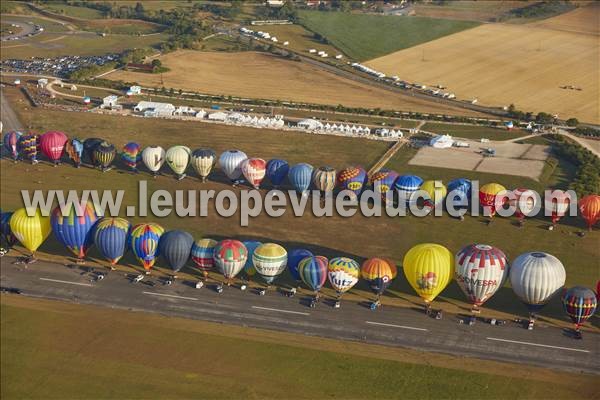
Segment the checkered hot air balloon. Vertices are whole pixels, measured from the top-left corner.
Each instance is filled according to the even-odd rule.
[[[339,187],[343,190],[348,190],[352,193],[355,198],[358,198],[368,180],[367,173],[362,167],[358,166],[350,166],[340,171],[337,177]]]
[[[214,251],[213,257],[215,262],[215,265],[225,278],[228,286],[231,286],[233,280],[243,268],[248,258],[248,253],[246,248],[241,241],[230,239],[219,242]]]

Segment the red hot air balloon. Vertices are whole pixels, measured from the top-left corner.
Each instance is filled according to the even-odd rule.
[[[55,131],[49,131],[42,135],[40,138],[39,146],[42,153],[52,161],[55,165],[59,164],[65,149],[65,145],[68,139],[68,138],[63,132]]]
[[[552,227],[555,227],[560,218],[564,216],[568,210],[571,202],[571,197],[569,193],[561,190],[554,190],[550,199],[546,199],[545,204],[546,209],[550,208],[551,212]]]
[[[579,204],[579,211],[582,217],[586,222],[589,230],[591,231],[593,225],[597,223],[600,218],[600,196],[596,194],[591,194],[584,197],[580,199]]]

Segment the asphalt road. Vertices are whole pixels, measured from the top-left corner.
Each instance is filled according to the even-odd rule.
[[[7,99],[6,99],[2,90],[0,88],[0,119],[2,122],[2,132],[16,130],[23,131],[23,126],[16,115]]]
[[[562,329],[540,325],[531,332],[511,321],[503,326],[493,326],[480,321],[473,326],[458,323],[458,317],[447,314],[440,321],[426,316],[420,308],[401,308],[384,306],[374,312],[364,305],[346,302],[336,309],[325,299],[312,309],[307,305],[308,293],[302,291],[291,299],[273,290],[261,297],[252,291],[241,291],[236,287],[227,287],[219,295],[210,284],[201,289],[194,289],[193,283],[179,280],[170,285],[163,285],[156,277],[148,276],[141,282],[154,281],[156,286],[131,282],[132,277],[118,271],[109,272],[104,280],[92,282],[95,272],[87,272],[79,267],[39,261],[26,267],[13,264],[15,258],[8,255],[0,260],[0,285],[20,289],[23,295],[163,314],[173,316],[318,336],[453,354],[464,356],[530,364],[555,369],[600,374],[600,334],[585,332],[583,340],[572,339]]]
[[[35,32],[35,27],[32,23],[22,21],[14,20],[9,20],[3,19],[2,23],[9,24],[13,24],[18,25],[21,30],[17,33],[10,34],[2,36],[2,41],[8,41],[12,39],[25,37],[29,34]]]

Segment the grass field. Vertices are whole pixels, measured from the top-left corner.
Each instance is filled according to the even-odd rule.
[[[164,27],[160,25],[145,21],[132,19],[99,19],[97,20],[89,20],[78,24],[82,30],[96,32],[104,32],[110,34],[146,35],[147,34],[156,33],[164,30]]]
[[[285,41],[289,41],[289,45],[287,47],[292,50],[310,56],[309,49],[316,49],[318,52],[322,50],[328,53],[330,58],[332,58],[336,55],[342,52],[329,44],[324,44],[314,39],[313,34],[302,26],[295,24],[290,25],[255,26],[250,26],[247,28],[254,30],[259,30],[270,33],[272,36],[276,36],[280,45]]]
[[[494,398],[588,398],[594,395],[594,376],[558,372],[532,367],[391,348],[173,318],[155,315],[7,295],[1,295],[2,372],[1,393],[3,399],[18,398],[222,398],[226,399],[253,398],[442,398],[458,396],[464,399],[480,399],[482,388]]]
[[[53,3],[47,3],[49,4],[44,4],[44,8],[49,11],[58,14],[81,19],[95,19],[104,18],[103,13],[98,10],[86,7],[74,6],[65,4]]]
[[[184,50],[166,54],[160,58],[162,63],[171,70],[162,74],[149,74],[125,71],[117,71],[106,76],[109,79],[139,82],[143,86],[162,87],[190,90],[211,94],[301,102],[336,105],[340,104],[353,107],[366,107],[437,113],[464,114],[469,111],[428,102],[349,80],[304,63],[291,61],[263,53],[251,52],[232,53],[204,52]]]
[[[335,214],[331,217],[317,218],[310,215],[295,218],[290,209],[281,218],[273,218],[263,215],[251,220],[248,227],[239,226],[239,213],[227,219],[210,212],[208,217],[200,218],[191,223],[189,218],[179,218],[175,214],[162,218],[152,218],[169,229],[186,229],[196,237],[206,236],[219,238],[232,237],[265,241],[274,240],[289,248],[303,246],[328,257],[347,255],[361,261],[368,257],[385,256],[400,264],[404,255],[410,247],[423,242],[435,242],[445,245],[454,253],[467,243],[485,242],[502,248],[511,259],[524,252],[533,250],[548,251],[561,259],[567,270],[567,285],[579,284],[591,287],[600,277],[596,264],[600,251],[597,245],[600,235],[598,230],[581,237],[575,234],[585,227],[580,218],[564,218],[555,231],[548,231],[549,218],[528,219],[525,228],[519,230],[511,219],[499,218],[489,227],[481,217],[467,217],[463,223],[449,217],[433,218],[404,217],[391,219],[387,217],[369,218],[357,215],[350,220]],[[329,165],[339,168],[352,164],[372,165],[388,148],[388,144],[376,141],[242,128],[182,121],[172,121],[31,109],[21,100],[15,107],[24,125],[38,131],[61,130],[78,137],[103,137],[119,147],[131,139],[138,140],[142,145],[157,144],[167,147],[176,144],[184,144],[191,147],[210,146],[218,153],[229,148],[238,148],[250,155],[268,159],[280,156],[292,163],[304,161],[316,166]],[[23,206],[19,191],[49,188],[126,190],[122,206],[137,205],[137,180],[149,177],[146,172],[136,177],[119,168],[104,174],[90,168],[75,169],[66,164],[56,169],[45,163],[35,166],[1,160],[0,205],[4,211]],[[510,188],[526,186],[536,189],[552,186],[565,187],[572,179],[571,170],[556,170],[545,183],[504,175],[410,166],[408,162],[416,150],[403,148],[387,166],[401,173],[415,173],[426,179],[436,178],[445,181],[462,176],[487,182],[499,182]],[[172,193],[176,190],[207,189],[222,190],[230,187],[218,168],[209,183],[201,185],[192,177],[177,182],[165,166],[164,176],[149,180],[148,190],[166,189]],[[510,313],[525,314],[526,309],[506,286],[486,304],[485,314],[509,317]],[[400,273],[383,300],[385,304],[407,307],[419,301]],[[435,302],[449,312],[461,312],[468,308],[457,285],[453,282]],[[541,313],[548,323],[565,325],[567,321],[558,298],[554,298]],[[51,236],[40,249],[40,256],[63,262],[66,251]],[[348,300],[363,301],[370,297],[368,289],[362,281],[348,296]],[[129,256],[121,262],[129,271],[138,264]],[[10,100],[21,97],[15,90],[5,89]],[[93,248],[90,253],[91,260],[99,260],[98,252]],[[133,218],[131,222],[140,222],[149,218]],[[288,275],[282,277],[281,283],[290,282]],[[325,295],[333,295],[332,289],[325,289]],[[157,272],[165,271],[159,262]]]
[[[462,21],[413,17],[384,16],[365,14],[354,14],[339,12],[300,11],[301,23],[311,31],[320,33],[332,44],[354,59],[361,60],[368,60],[410,47],[477,26],[480,23],[469,21]]]
[[[597,34],[574,33],[566,31],[566,26],[572,26],[575,21],[582,21],[578,29],[585,29],[590,20],[597,22],[600,15],[600,7],[587,7],[573,11],[575,18],[569,13],[547,20],[544,24],[550,24],[554,21],[567,21],[557,29],[549,29],[543,25],[524,25],[488,24],[436,40],[428,43],[371,60],[367,64],[390,75],[397,75],[404,80],[432,85],[442,84],[462,99],[478,99],[482,105],[506,106],[512,103],[520,110],[536,112],[542,111],[557,114],[564,119],[575,117],[581,121],[600,123],[599,105],[600,87],[598,72],[598,60],[600,56]],[[580,87],[581,91],[560,88],[569,85]]]
[[[422,130],[442,134],[447,134],[461,138],[474,139],[486,138],[492,140],[507,140],[525,136],[529,134],[528,133],[519,129],[508,130],[501,128],[484,127],[471,125],[433,123],[427,122],[422,128]]]

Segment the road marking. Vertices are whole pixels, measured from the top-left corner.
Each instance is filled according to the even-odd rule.
[[[252,306],[252,308],[257,309],[279,312],[286,313],[302,315],[310,315],[310,313],[293,311],[277,309],[265,307],[256,306]]]
[[[506,342],[519,344],[535,346],[542,347],[558,349],[572,351],[588,353],[590,353],[591,352],[587,350],[571,348],[558,346],[548,345],[535,343],[519,341],[504,339],[498,338],[488,337],[485,339],[496,341]]]
[[[47,278],[39,278],[40,280],[54,282],[68,284],[90,287],[94,285],[83,283],[73,282],[69,281],[59,280]]]
[[[173,298],[189,300],[197,301],[198,300],[197,298],[180,296],[174,295],[164,294],[160,293],[148,292],[144,291],[143,294],[158,296],[168,297]]]
[[[366,321],[367,324],[374,325],[384,326],[397,328],[413,330],[424,331],[428,331],[428,329],[415,327],[399,325],[383,323],[370,321]]]

